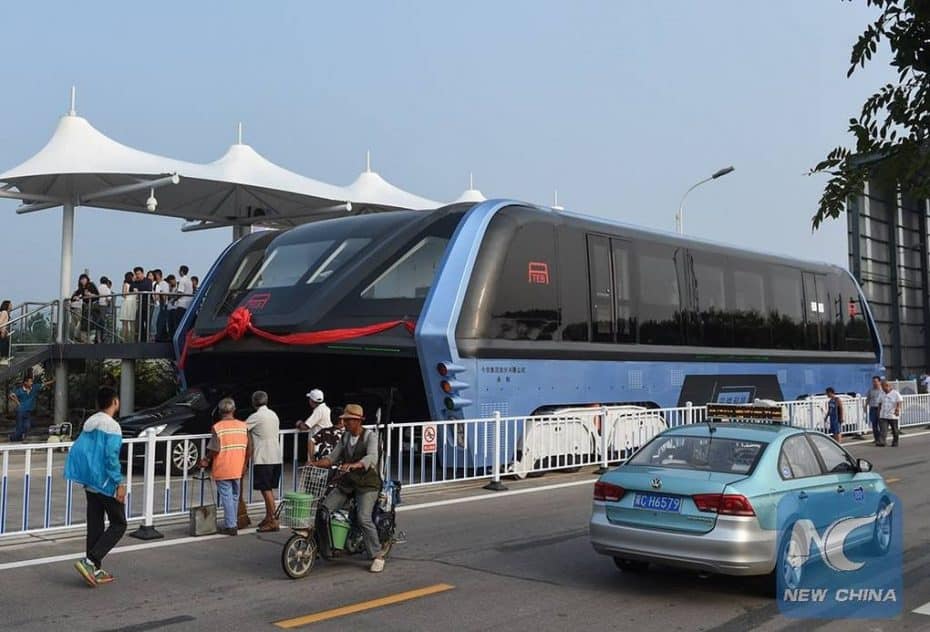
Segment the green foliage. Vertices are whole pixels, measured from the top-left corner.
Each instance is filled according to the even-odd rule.
[[[854,147],[836,147],[810,173],[825,173],[830,175],[811,223],[816,230],[826,218],[836,218],[842,213],[849,198],[861,193],[865,182],[878,172],[891,175],[900,185],[903,193],[919,198],[930,197],[930,153],[928,143],[930,128],[930,85],[927,74],[930,69],[930,0],[865,0],[868,5],[878,9],[881,13],[865,30],[853,47],[847,77],[870,61],[881,43],[887,43],[892,53],[891,65],[896,71],[897,80],[882,87],[865,101],[858,116],[849,120],[849,131],[855,139]]]
[[[165,360],[139,360],[135,362],[136,370],[135,409],[141,409],[157,405],[174,396],[178,389],[176,374],[173,364]],[[120,381],[121,361],[86,362],[84,372],[74,371],[69,375],[69,409],[82,408],[90,410],[95,407],[96,393],[100,386],[108,385],[118,389]]]

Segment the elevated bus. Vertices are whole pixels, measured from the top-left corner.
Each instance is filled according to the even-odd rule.
[[[390,211],[315,221],[289,230],[253,233],[230,245],[209,272],[175,339],[186,384],[221,383],[268,390],[273,402],[302,405],[307,386],[321,387],[333,402],[360,397],[369,408],[390,405],[393,421],[487,418],[497,411],[506,416],[527,415],[568,407],[627,405],[666,407],[717,402],[736,404],[762,399],[796,399],[833,386],[840,392],[860,392],[882,368],[881,346],[869,308],[855,280],[841,267],[765,254],[512,201],[495,200],[422,211]],[[290,343],[248,333],[197,349],[189,343],[222,333],[237,308],[248,309],[253,327],[276,337],[307,333],[317,344]],[[384,327],[378,334],[352,336]]]

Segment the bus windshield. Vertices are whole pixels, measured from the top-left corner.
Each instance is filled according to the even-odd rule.
[[[354,255],[372,241],[369,237],[344,239],[340,241],[324,240],[281,245],[274,248],[265,259],[263,264],[252,277],[247,287],[249,289],[287,287],[296,285],[306,277],[306,284],[322,283],[341,267],[350,261]]]

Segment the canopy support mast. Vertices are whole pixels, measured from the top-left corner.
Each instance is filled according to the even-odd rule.
[[[56,343],[63,344],[66,340],[65,321],[69,303],[67,299],[69,293],[71,281],[74,233],[74,214],[75,210],[73,201],[67,201],[62,206],[62,230],[59,304]],[[68,387],[68,377],[67,364],[60,358],[55,367],[54,402],[54,420],[57,425],[66,421],[67,413]]]

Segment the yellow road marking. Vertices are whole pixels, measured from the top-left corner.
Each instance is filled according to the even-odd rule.
[[[893,478],[889,478],[885,479],[886,484],[890,484],[898,482],[903,479],[899,478],[891,477]]]
[[[285,629],[290,629],[365,611],[381,607],[395,604],[451,590],[454,586],[447,584],[441,583],[350,605],[275,622],[275,626]]]

